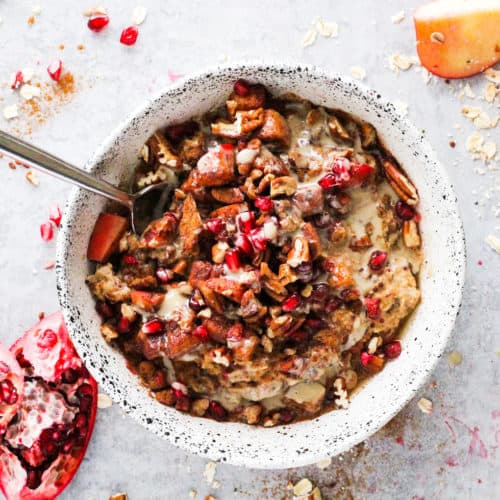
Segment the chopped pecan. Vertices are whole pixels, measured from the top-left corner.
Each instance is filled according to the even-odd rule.
[[[329,226],[327,230],[327,239],[335,245],[339,245],[342,244],[346,241],[347,237],[347,230],[342,221],[338,221]]]
[[[353,236],[352,235],[349,245],[350,249],[354,251],[361,251],[371,247],[373,244],[371,239],[369,235],[366,234],[359,237]]]
[[[264,121],[264,110],[261,108],[244,111],[237,111],[235,114],[235,121],[229,122],[221,119],[211,125],[212,134],[228,138],[235,139],[241,138],[243,137],[257,128],[263,125]]]
[[[240,213],[248,211],[248,205],[245,203],[234,203],[236,204],[226,205],[212,211],[209,215],[210,218],[220,218],[226,221],[229,219],[234,218]]]
[[[206,281],[206,286],[211,290],[217,293],[222,295],[227,298],[239,303],[241,301],[243,294],[247,287],[248,286],[237,281],[222,277],[218,277],[216,278],[211,278]]]
[[[203,133],[199,130],[192,138],[187,137],[183,139],[179,147],[179,154],[182,160],[186,163],[190,165],[195,165],[197,162],[205,152],[205,143],[204,145],[205,138]]]
[[[212,246],[211,252],[212,256],[212,261],[217,264],[221,264],[224,262],[225,256],[226,251],[230,248],[228,244],[225,242],[220,242],[221,241],[218,242]]]
[[[213,270],[213,266],[210,262],[198,260],[193,262],[191,268],[189,277],[188,282],[193,288],[196,288],[200,282],[203,282],[208,279],[212,274]]]
[[[190,193],[184,201],[182,209],[181,218],[179,225],[179,235],[183,244],[183,249],[186,254],[191,255],[196,255],[198,252],[198,238],[203,226],[200,214],[198,212],[196,203],[192,195]]]
[[[419,248],[421,245],[421,240],[417,224],[414,220],[407,220],[409,221],[404,221],[402,230],[403,238],[404,243],[407,248]]]
[[[322,250],[321,245],[321,240],[319,235],[315,227],[309,222],[307,222],[301,227],[304,237],[307,239],[312,259],[314,259],[319,256]]]
[[[387,179],[392,188],[401,199],[409,205],[414,206],[418,204],[419,198],[416,188],[392,159],[384,158],[382,161],[382,165]]]
[[[233,92],[226,104],[230,115],[232,116],[231,110],[233,113],[237,110],[250,110],[264,107],[266,99],[266,91],[264,86],[260,84],[249,85],[249,92],[245,95],[239,95]]]
[[[324,210],[324,191],[318,183],[309,183],[307,184],[299,184],[299,185],[292,199],[294,204],[300,212],[303,218],[320,213]]]
[[[267,330],[267,336],[271,338],[271,339],[282,335],[289,331],[294,321],[293,316],[289,314],[285,314],[272,319]]]
[[[131,303],[147,312],[152,312],[158,309],[163,302],[165,295],[164,293],[149,292],[145,291],[131,290],[130,295]]]
[[[167,333],[166,351],[166,355],[170,358],[175,358],[179,357],[195,348],[201,343],[200,339],[186,332],[179,330],[172,330]]]
[[[292,196],[296,192],[297,186],[297,182],[294,177],[288,176],[283,176],[281,177],[273,178],[270,182],[270,194],[272,198],[283,195],[288,196]],[[272,175],[271,173],[267,175]]]
[[[210,403],[209,399],[205,398],[200,398],[202,399],[197,399],[192,402],[191,408],[191,412],[195,415],[200,417],[204,415],[208,409]]]
[[[177,260],[177,261],[172,267],[171,269],[173,273],[179,275],[184,276],[186,273],[188,266],[188,260],[185,258],[181,258]]]
[[[221,315],[213,315],[213,317],[208,319],[203,322],[203,324],[206,328],[211,338],[215,341],[221,343],[225,343],[226,339],[226,335],[232,325],[231,321],[225,317]]]
[[[174,169],[178,169],[182,168],[182,159],[177,155],[167,139],[160,131],[155,132],[146,143],[148,149],[147,160],[148,165],[153,165],[156,163],[170,167]]]
[[[276,176],[286,176],[290,175],[290,171],[282,159],[270,152],[267,148],[263,147],[260,155],[255,159],[254,164],[255,168],[261,170],[265,174],[272,174]]]
[[[353,139],[347,130],[342,124],[339,118],[332,113],[328,116],[328,127],[333,138],[334,137],[339,138],[346,141],[352,142]]]
[[[242,415],[245,420],[247,424],[253,425],[258,423],[261,414],[263,410],[262,406],[258,404],[247,406],[242,410]]]
[[[218,295],[214,290],[208,287],[206,283],[202,282],[197,286],[203,297],[207,305],[214,311],[222,315],[224,311],[224,307],[220,297]]]
[[[264,109],[264,122],[257,136],[259,139],[267,141],[278,142],[285,147],[290,146],[290,131],[286,119],[274,109]]]
[[[142,290],[150,290],[154,289],[159,285],[157,280],[154,276],[148,275],[150,276],[137,277],[133,279],[128,283],[131,288]]]
[[[108,300],[112,302],[123,302],[128,300],[130,296],[130,289],[120,278],[113,273],[112,265],[109,263],[103,266],[99,266],[94,274],[87,277],[86,281],[93,295],[99,300]]]
[[[370,148],[376,145],[377,141],[377,134],[375,129],[370,123],[364,122],[359,123],[359,129],[361,137],[361,144],[364,149]]]
[[[167,212],[160,218],[152,221],[147,227],[143,233],[140,240],[140,246],[144,248],[159,248],[173,242],[176,236],[178,223],[177,218],[172,212]]]
[[[202,187],[216,187],[225,185],[235,180],[234,166],[235,162],[234,150],[219,146],[205,153],[199,160],[196,167],[192,169],[188,177],[181,187],[182,191],[192,191]]]
[[[211,188],[211,194],[214,199],[219,202],[227,205],[229,204],[240,203],[244,201],[244,195],[238,187],[227,187],[223,188]]]
[[[262,317],[267,313],[267,309],[259,300],[255,295],[254,290],[247,290],[243,295],[241,301],[241,315],[245,320],[249,318],[258,318]]]
[[[307,240],[304,236],[296,236],[293,241],[293,245],[291,249],[287,255],[287,262],[291,267],[295,268],[304,262],[309,262],[311,259],[309,244]]]
[[[107,323],[103,323],[100,328],[100,331],[106,342],[110,343],[111,342],[119,337],[119,334],[115,327]]]
[[[173,406],[176,402],[177,399],[173,390],[171,389],[165,389],[155,393],[155,396],[157,400],[158,401],[162,404],[169,406]]]
[[[344,260],[338,259],[335,262],[331,259],[327,259],[328,263],[328,267],[327,270],[329,274],[328,283],[333,287],[343,288],[350,286],[354,284],[354,279],[352,274],[350,268],[349,264]]]

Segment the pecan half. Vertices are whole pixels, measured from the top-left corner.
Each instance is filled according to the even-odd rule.
[[[398,196],[405,202],[410,205],[413,206],[417,205],[419,201],[419,197],[416,188],[408,178],[404,175],[402,171],[393,160],[386,158],[382,159],[382,165],[387,179],[389,183]]]

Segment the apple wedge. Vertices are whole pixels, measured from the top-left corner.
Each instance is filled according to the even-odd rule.
[[[417,52],[423,66],[435,75],[446,78],[461,78],[473,75],[483,71],[500,60],[500,0],[436,0],[417,9],[414,15]]]

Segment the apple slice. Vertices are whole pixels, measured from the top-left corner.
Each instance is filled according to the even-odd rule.
[[[128,220],[120,216],[108,213],[101,213],[97,220],[90,238],[87,254],[88,259],[102,263],[107,261],[113,252],[117,249],[120,239],[125,233],[128,227]]]
[[[414,16],[417,44],[417,52],[423,66],[435,75],[446,78],[460,78],[470,76],[483,71],[500,60],[500,0],[438,0],[417,9]]]

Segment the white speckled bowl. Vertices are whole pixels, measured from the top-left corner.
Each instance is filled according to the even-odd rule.
[[[403,351],[400,357],[371,379],[361,391],[354,396],[348,410],[330,412],[312,420],[274,428],[264,428],[192,417],[160,404],[149,396],[136,377],[126,368],[123,356],[104,341],[99,332],[100,320],[94,309],[94,302],[84,281],[91,268],[85,257],[88,240],[97,216],[105,205],[105,199],[78,189],[74,190],[66,206],[64,222],[57,244],[57,284],[60,302],[69,331],[78,351],[104,391],[130,415],[154,433],[191,452],[225,462],[257,468],[284,468],[309,464],[327,456],[336,455],[365,439],[384,425],[412,398],[434,368],[449,339],[460,304],[464,277],[465,257],[463,228],[457,211],[456,198],[445,171],[421,133],[406,119],[397,114],[394,107],[376,92],[347,78],[330,74],[316,67],[249,64],[222,66],[181,80],[150,100],[112,133],[87,163],[86,169],[114,184],[131,175],[143,143],[158,128],[205,112],[223,103],[236,79],[244,78],[264,84],[274,93],[294,92],[318,104],[342,109],[372,123],[395,156],[402,164],[418,188],[421,197],[422,231],[425,255],[421,278],[422,302],[408,324],[402,340]]]

